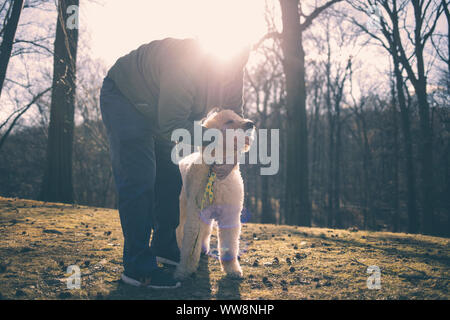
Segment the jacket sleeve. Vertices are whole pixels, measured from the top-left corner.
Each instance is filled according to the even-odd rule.
[[[181,67],[174,64],[161,67],[160,78],[160,89],[158,105],[158,125],[163,138],[170,140],[171,136],[173,130],[181,128],[187,129],[193,137],[194,122],[189,119],[192,109],[194,101],[195,89],[194,81],[189,77],[188,72]]]

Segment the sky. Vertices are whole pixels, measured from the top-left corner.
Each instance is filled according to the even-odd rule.
[[[112,66],[117,59],[140,46],[153,40],[168,37],[182,38],[191,37],[198,37],[206,48],[218,55],[229,56],[233,53],[247,44],[255,43],[268,32],[265,19],[265,0],[125,0],[82,0],[80,4],[80,35],[89,39],[88,45],[90,49],[92,58],[96,58],[104,61],[106,68]],[[370,72],[376,76],[388,67],[386,55],[378,55],[378,63],[372,64],[374,58],[380,50],[366,49],[359,53],[371,57],[365,60],[365,72]],[[278,0],[274,0],[275,8],[280,16]],[[249,65],[256,62],[257,58],[249,60]],[[306,56],[311,57],[317,53],[308,52]]]
[[[80,37],[79,46],[89,50],[80,52],[80,62],[83,55],[87,55],[93,60],[101,60],[104,64],[104,70],[108,70],[118,58],[126,54],[140,46],[153,40],[168,37],[183,38],[198,37],[207,50],[211,50],[218,55],[230,56],[247,44],[257,43],[267,32],[265,17],[265,0],[80,0],[79,21]],[[49,2],[47,9],[34,9],[26,12],[21,18],[21,31],[24,38],[33,37],[29,32],[44,36],[50,33],[48,29],[54,30],[56,17],[55,3]],[[26,64],[31,73],[39,72],[43,70],[50,76],[52,71],[52,58],[46,58],[34,64],[41,56],[28,56],[26,60],[13,59],[9,71],[25,77],[24,68],[21,64]],[[278,26],[281,31],[281,20],[278,0],[273,0],[274,8],[278,15],[277,20]],[[14,108],[13,104],[8,108],[1,108],[0,113],[0,119]],[[258,62],[258,56],[252,55],[248,65]],[[47,45],[51,47],[54,39],[49,39]],[[307,57],[314,57],[315,53],[308,52]],[[12,91],[12,96],[21,96],[20,91],[16,94]]]
[[[143,44],[156,39],[161,39],[169,36],[177,38],[198,37],[208,50],[214,50],[219,53],[229,54],[248,43],[255,42],[264,35],[266,30],[264,16],[264,0],[137,0],[98,0],[94,1],[82,1],[80,7],[80,28],[87,30],[90,36],[90,44],[93,56],[103,59],[107,66],[111,66],[116,59]]]
[[[153,40],[168,37],[184,38],[191,37],[198,37],[206,48],[218,54],[230,55],[246,44],[257,42],[267,32],[265,17],[265,0],[80,0],[79,26],[80,30],[80,45],[90,50],[82,53],[95,60],[102,60],[106,71],[117,59],[140,46]],[[387,77],[386,72],[389,68],[389,57],[382,49],[366,44],[357,54],[360,67],[354,74],[355,78],[361,79],[361,85],[355,85],[366,91],[371,90],[370,82],[389,84],[381,78]],[[55,3],[50,2],[47,10],[35,9],[26,12],[21,19],[21,27],[22,37],[32,38],[31,32],[45,36],[54,32],[56,16]],[[52,68],[52,58],[38,55],[24,59],[12,59],[8,71],[26,79],[25,64],[30,74],[39,73],[44,70],[50,79]],[[8,108],[4,107],[0,110],[0,119],[14,107],[14,97],[23,97],[20,86],[15,86],[16,89],[10,91],[12,97],[11,101],[3,99],[2,104],[8,104]],[[320,49],[308,47],[307,59],[320,59]],[[334,54],[346,61],[348,55],[355,53],[333,50]],[[323,26],[319,18],[311,28],[311,32]],[[258,57],[252,54],[248,66],[258,61]],[[279,0],[272,0],[279,16]],[[53,39],[48,39],[48,46],[52,47]],[[277,17],[278,23],[281,17]],[[315,4],[316,0],[310,1]]]

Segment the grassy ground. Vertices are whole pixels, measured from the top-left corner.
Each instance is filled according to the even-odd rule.
[[[244,273],[244,280],[229,280],[220,269],[219,261],[214,257],[202,257],[198,273],[183,283],[181,289],[162,291],[130,287],[120,282],[122,245],[122,237],[118,215],[115,210],[5,198],[0,197],[0,299],[449,299],[450,277],[450,240],[443,238],[382,232],[374,232],[252,224],[244,224],[241,245],[244,250],[240,258]],[[81,270],[81,289],[67,290],[66,272],[69,265],[78,265]],[[371,290],[367,289],[367,266],[376,265],[381,269],[381,290]]]

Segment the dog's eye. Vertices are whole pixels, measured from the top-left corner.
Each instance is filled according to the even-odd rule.
[[[232,124],[235,122],[233,120],[229,120],[224,124],[227,125]]]

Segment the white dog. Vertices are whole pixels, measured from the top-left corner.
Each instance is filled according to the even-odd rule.
[[[202,249],[207,254],[210,249],[210,238],[213,226],[213,219],[218,223],[218,241],[219,253],[222,269],[231,277],[242,277],[242,271],[238,261],[239,241],[241,226],[240,217],[243,206],[244,194],[243,183],[238,163],[227,177],[221,180],[216,178],[213,183],[214,196],[211,205],[209,202],[202,211],[201,205],[210,172],[210,166],[202,161],[204,155],[202,150],[188,156],[180,161],[179,167],[182,177],[183,185],[180,196],[180,223],[177,229],[177,240],[181,253],[180,262],[175,272],[175,277],[182,280],[197,270]],[[216,150],[222,148],[225,158],[231,154],[236,159],[243,152],[247,152],[253,139],[254,125],[251,121],[244,119],[231,110],[223,110],[209,115],[203,123],[205,128],[226,129],[239,129],[232,144],[234,150],[227,154],[226,141],[219,142]],[[236,139],[241,139],[242,143],[238,143]]]

